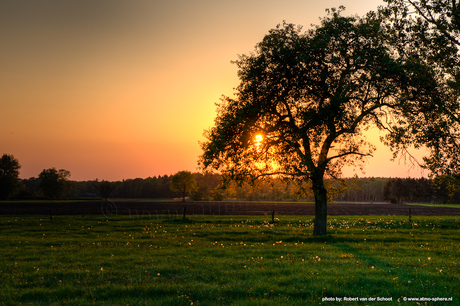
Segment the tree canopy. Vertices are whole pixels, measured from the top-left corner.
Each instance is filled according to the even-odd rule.
[[[185,199],[186,195],[195,189],[196,185],[196,181],[194,176],[191,172],[187,171],[179,171],[179,172],[172,176],[171,178],[170,187],[172,191],[176,191],[181,193],[182,195],[183,201],[185,201]]]
[[[39,174],[40,184],[40,188],[42,191],[44,196],[51,198],[61,198],[66,196],[70,191],[71,186],[69,185],[72,183],[69,182],[70,172],[64,169],[57,170],[53,167],[54,168],[45,169]]]
[[[398,134],[389,135],[387,139],[399,152],[404,151],[409,143],[419,146],[425,146],[430,150],[430,154],[424,158],[423,166],[430,170],[433,175],[460,176],[460,160],[458,156],[460,145],[460,61],[459,53],[460,41],[460,9],[458,1],[426,0],[422,1],[406,0],[386,0],[387,6],[380,8],[380,13],[386,22],[388,32],[392,38],[392,43],[398,51],[401,56],[416,58],[431,66],[437,73],[437,80],[441,89],[432,93],[436,97],[428,108],[422,106],[413,108],[412,114],[408,114],[412,124],[401,127]]]
[[[118,185],[113,183],[104,180],[100,181],[99,182],[97,178],[96,181],[93,183],[95,188],[96,188],[100,196],[106,201],[116,187]]]
[[[249,55],[241,55],[236,62],[240,82],[233,97],[223,97],[219,103],[214,126],[205,132],[206,141],[202,143],[203,154],[199,160],[203,169],[212,168],[235,180],[254,180],[272,175],[299,182],[310,180],[315,198],[315,214],[314,235],[326,235],[327,197],[324,181],[324,177],[340,177],[342,166],[347,165],[362,167],[366,157],[371,156],[374,148],[363,136],[363,132],[373,126],[396,133],[398,124],[406,124],[405,115],[411,108],[411,102],[422,103],[424,98],[437,89],[432,70],[419,61],[395,56],[392,47],[387,44],[379,19],[372,12],[363,18],[341,16],[341,10],[331,10],[328,16],[322,19],[321,25],[303,33],[300,26],[285,23],[271,30]]]

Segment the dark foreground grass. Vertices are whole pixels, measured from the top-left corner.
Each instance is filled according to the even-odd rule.
[[[418,305],[403,298],[449,298],[451,302],[428,302],[428,305],[460,305],[459,273],[460,217],[412,217],[413,222],[409,223],[406,217],[329,217],[329,235],[324,237],[312,237],[312,217],[298,216],[281,216],[274,225],[262,217],[203,216],[184,221],[158,216],[154,218],[134,219],[124,216],[107,219],[100,216],[55,216],[51,222],[48,216],[0,216],[1,246],[0,250],[1,304],[6,305],[277,305],[389,305],[397,304]],[[343,301],[345,297],[363,299],[368,301]],[[383,298],[392,299],[388,303]]]

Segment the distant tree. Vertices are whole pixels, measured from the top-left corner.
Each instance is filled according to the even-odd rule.
[[[396,178],[390,178],[387,183],[384,187],[384,194],[385,200],[387,200],[391,202],[392,203],[401,203],[404,199],[408,199],[408,195],[412,192],[409,188],[409,184],[408,184],[406,179]]]
[[[144,179],[144,180],[142,184],[140,185],[139,192],[141,198],[152,198],[156,195],[154,194],[155,188],[155,181],[154,179],[149,177],[150,178]]]
[[[416,201],[421,202],[431,202],[433,197],[433,186],[434,188],[433,182],[431,179],[421,178],[417,180],[416,185],[415,195]]]
[[[53,167],[54,168],[45,169],[39,174],[40,184],[40,188],[42,191],[44,196],[54,199],[55,198],[61,198],[66,196],[70,192],[71,188],[71,183],[69,180],[70,175],[71,175],[69,171],[63,169],[57,170]]]
[[[450,190],[448,184],[448,178],[440,177],[436,177],[435,179],[417,178],[418,179],[410,178],[390,178],[385,185],[383,189],[384,199],[392,203],[411,202],[427,203],[436,202],[440,202],[445,203],[449,202],[457,191],[458,190]]]
[[[30,179],[24,179],[22,180],[22,184],[24,187],[24,189],[20,190],[21,196],[23,198],[35,198],[39,197],[40,191],[40,179],[33,177],[28,178]]]
[[[195,187],[190,193],[192,200],[197,201],[202,201],[209,200],[211,195],[211,192],[207,184],[201,181],[197,181]]]
[[[203,173],[194,173],[195,178],[197,185],[195,189],[191,193],[191,198],[195,201],[204,200],[208,200],[212,198],[219,199],[219,194],[217,190],[221,183],[220,175],[216,174],[213,174],[209,172]]]
[[[0,200],[4,200],[13,194],[17,189],[21,185],[19,179],[19,170],[21,167],[17,159],[15,159],[13,155],[4,154],[0,160]]]
[[[99,194],[106,202],[108,198],[112,193],[115,188],[116,188],[116,184],[108,181],[103,180],[99,182],[96,178],[96,181],[93,183]]]
[[[221,188],[216,187],[212,192],[212,196],[211,197],[213,201],[222,201],[224,199],[224,195],[221,189]]]
[[[180,192],[182,195],[183,201],[185,201],[185,196],[196,188],[196,182],[195,177],[191,172],[187,171],[180,171],[171,177],[170,186],[171,190],[176,192]]]
[[[363,131],[373,126],[396,133],[398,123],[411,108],[411,102],[420,101],[436,90],[437,83],[431,70],[419,61],[395,57],[392,46],[388,45],[378,19],[372,13],[364,18],[340,16],[340,11],[332,10],[319,26],[303,34],[299,26],[284,24],[269,32],[250,55],[243,55],[236,61],[240,83],[235,92],[235,98],[224,97],[218,107],[215,126],[205,132],[206,141],[200,145],[204,151],[199,162],[203,169],[214,169],[234,180],[253,182],[260,178],[274,176],[302,183],[310,180],[315,199],[315,210],[314,235],[325,235],[327,226],[327,191],[323,180],[329,177],[340,177],[342,166],[350,165],[362,168],[366,157],[371,156],[374,148],[363,136]],[[391,127],[387,123],[393,119]]]
[[[433,179],[433,196],[436,202],[439,202],[444,204],[452,201],[455,194],[459,187],[459,182],[458,177],[446,176],[438,176]]]
[[[79,197],[93,197],[97,194],[97,190],[95,186],[95,181],[75,181],[77,182],[73,182],[76,195]]]

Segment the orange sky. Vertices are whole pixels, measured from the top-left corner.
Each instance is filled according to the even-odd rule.
[[[197,159],[201,152],[198,142],[203,140],[203,131],[213,124],[215,104],[222,94],[231,95],[238,83],[236,66],[229,63],[239,55],[250,52],[269,30],[284,21],[304,25],[305,30],[325,15],[325,8],[347,6],[346,14],[363,14],[383,3],[379,0],[323,0],[282,0],[188,1],[184,0],[154,1],[80,0],[52,1],[0,1],[0,154],[13,154],[22,166],[19,177],[26,178],[38,175],[43,169],[53,167],[70,170],[72,180],[88,180],[97,179],[114,180],[176,173],[181,170],[196,171]],[[368,163],[365,176],[420,176],[420,170],[411,170],[403,164],[391,163],[389,149],[382,147]]]

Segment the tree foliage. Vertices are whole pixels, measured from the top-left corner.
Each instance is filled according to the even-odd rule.
[[[187,194],[188,193],[192,192],[196,187],[196,181],[194,176],[191,172],[187,171],[179,171],[179,172],[172,176],[170,186],[172,191],[176,191],[181,193],[184,202]]]
[[[302,34],[301,27],[290,24],[280,25],[270,31],[250,55],[241,55],[236,62],[240,84],[236,89],[235,98],[223,97],[218,107],[215,125],[205,132],[206,141],[201,144],[203,151],[200,162],[204,169],[212,168],[221,171],[225,176],[238,180],[255,180],[261,177],[273,175],[299,182],[311,181],[316,205],[314,235],[326,235],[327,197],[324,181],[324,177],[340,177],[343,165],[352,165],[362,167],[365,157],[371,156],[374,148],[363,136],[363,132],[373,126],[395,132],[398,123],[404,123],[404,115],[409,109],[411,101],[420,101],[429,91],[436,90],[436,83],[431,78],[431,71],[418,61],[395,57],[394,52],[383,37],[379,21],[374,14],[369,14],[364,18],[340,16],[340,11],[332,10],[328,16],[322,20],[321,25]]]
[[[19,176],[19,170],[21,167],[17,159],[15,159],[13,155],[4,154],[0,160],[0,200],[4,200],[13,194],[17,190],[20,185]]]
[[[409,178],[391,178],[386,180],[386,183],[383,189],[384,199],[393,203],[439,203],[443,204],[460,203],[460,190],[458,189],[453,190],[449,184],[449,178],[443,177],[436,177],[435,179],[417,178],[419,179]]]
[[[460,147],[460,59],[459,55],[460,39],[460,9],[458,1],[425,0],[421,1],[407,0],[385,0],[388,6],[380,8],[380,14],[385,18],[388,32],[394,46],[400,55],[409,58],[416,58],[423,61],[432,67],[437,73],[437,80],[441,89],[432,93],[434,97],[431,105],[421,105],[414,107],[412,113],[408,113],[408,117],[412,124],[401,127],[398,134],[391,135],[387,139],[399,152],[403,152],[409,144],[423,145],[430,149],[430,154],[424,158],[424,166],[432,172],[433,176],[440,175],[447,175],[460,176],[460,161],[458,154]]]
[[[64,169],[57,170],[53,167],[54,168],[45,169],[39,174],[40,184],[40,188],[44,196],[48,197],[53,199],[66,197],[70,194],[71,190],[71,183],[69,180],[70,172]]]
[[[220,201],[223,199],[223,195],[220,190],[221,180],[219,175],[207,172],[205,173],[194,173],[195,178],[196,182],[196,187],[191,192],[191,198],[195,201],[200,201],[209,200]]]
[[[95,183],[94,181],[94,186],[97,190],[100,196],[106,201],[107,201],[108,197],[112,194],[114,189],[116,188],[117,184],[115,184],[105,180],[99,181],[96,179]]]
[[[458,63],[458,48],[460,45],[460,8],[457,0],[424,0],[420,1],[410,0],[384,0],[388,6],[380,8],[380,12],[389,22],[389,30],[392,31],[394,41],[398,43],[398,48],[401,52],[405,50],[410,53],[415,50],[425,58],[441,67],[448,68],[453,74],[458,74],[459,70]]]

